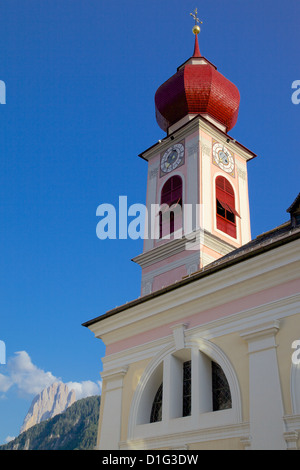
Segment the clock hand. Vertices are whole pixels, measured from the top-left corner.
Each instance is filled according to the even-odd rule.
[[[226,164],[228,163],[228,159],[226,154],[224,152],[220,152],[219,155],[219,157],[220,161]]]

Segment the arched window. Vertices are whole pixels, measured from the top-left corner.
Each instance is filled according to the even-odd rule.
[[[162,188],[160,206],[165,205],[173,209],[169,211],[166,209],[159,212],[160,234],[159,233],[161,239],[163,235],[167,235],[174,233],[175,227],[174,218],[174,214],[177,208],[181,209],[179,211],[181,215],[182,197],[182,180],[180,176],[176,175],[168,179]],[[167,233],[163,234],[163,224],[164,220],[170,221],[167,228]]]
[[[132,445],[146,444],[147,448],[153,445],[153,438],[158,438],[164,447],[169,447],[169,431],[173,429],[182,445],[186,443],[184,433],[195,431],[195,424],[201,435],[206,429],[233,424],[240,424],[242,420],[242,403],[239,383],[232,365],[225,354],[218,346],[203,338],[197,336],[192,341],[188,341],[184,348],[176,348],[172,342],[157,353],[148,364],[140,377],[133,396],[129,414],[128,431],[128,442]]]
[[[227,234],[236,239],[236,216],[240,217],[235,208],[235,199],[234,192],[233,188],[228,180],[220,175],[216,179],[216,214],[217,228]]]
[[[216,362],[207,360],[210,362],[210,384],[202,384],[203,388],[198,390],[199,394],[203,393],[204,389],[210,390],[211,398],[211,411],[215,411],[224,410],[232,408],[232,399],[229,384],[222,368]],[[190,416],[192,409],[192,377],[191,360],[182,363],[182,375],[181,384],[176,384],[182,389],[181,399],[182,407],[182,412],[177,415],[180,416]],[[150,423],[158,422],[162,420],[163,392],[163,381],[158,388],[152,403],[150,419]],[[177,395],[179,395],[179,387],[177,389]]]

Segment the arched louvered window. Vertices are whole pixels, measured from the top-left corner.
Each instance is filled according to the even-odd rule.
[[[216,208],[217,228],[227,234],[236,239],[236,216],[240,217],[235,208],[235,199],[234,192],[233,188],[228,180],[220,175],[216,179]]]
[[[180,176],[176,175],[168,179],[164,185],[162,189],[161,196],[161,200],[160,202],[161,206],[164,204],[168,206],[169,208],[173,206],[174,210],[178,206],[182,206],[182,180]],[[170,227],[169,234],[174,233],[174,211],[172,209],[168,215],[169,219]],[[160,211],[159,215],[160,227],[160,238],[162,238],[163,232],[163,220],[165,211]]]

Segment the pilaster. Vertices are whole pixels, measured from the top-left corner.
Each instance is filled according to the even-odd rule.
[[[249,406],[251,446],[251,450],[282,450],[287,448],[283,434],[284,430],[284,424],[283,419],[284,413],[276,350],[277,347],[275,338],[279,328],[279,322],[273,321],[245,330],[239,334],[248,343],[249,365]]]
[[[101,373],[105,390],[105,394],[103,394],[104,403],[102,403],[103,409],[102,422],[101,420],[99,447],[102,450],[118,450],[121,436],[122,405],[122,399],[123,381],[127,371],[127,367],[121,367],[121,368]]]

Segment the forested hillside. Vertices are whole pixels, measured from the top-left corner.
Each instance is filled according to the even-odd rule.
[[[100,396],[94,396],[78,400],[64,412],[48,420],[35,425],[7,444],[0,446],[0,450],[88,450],[93,449],[96,444],[100,402]]]

